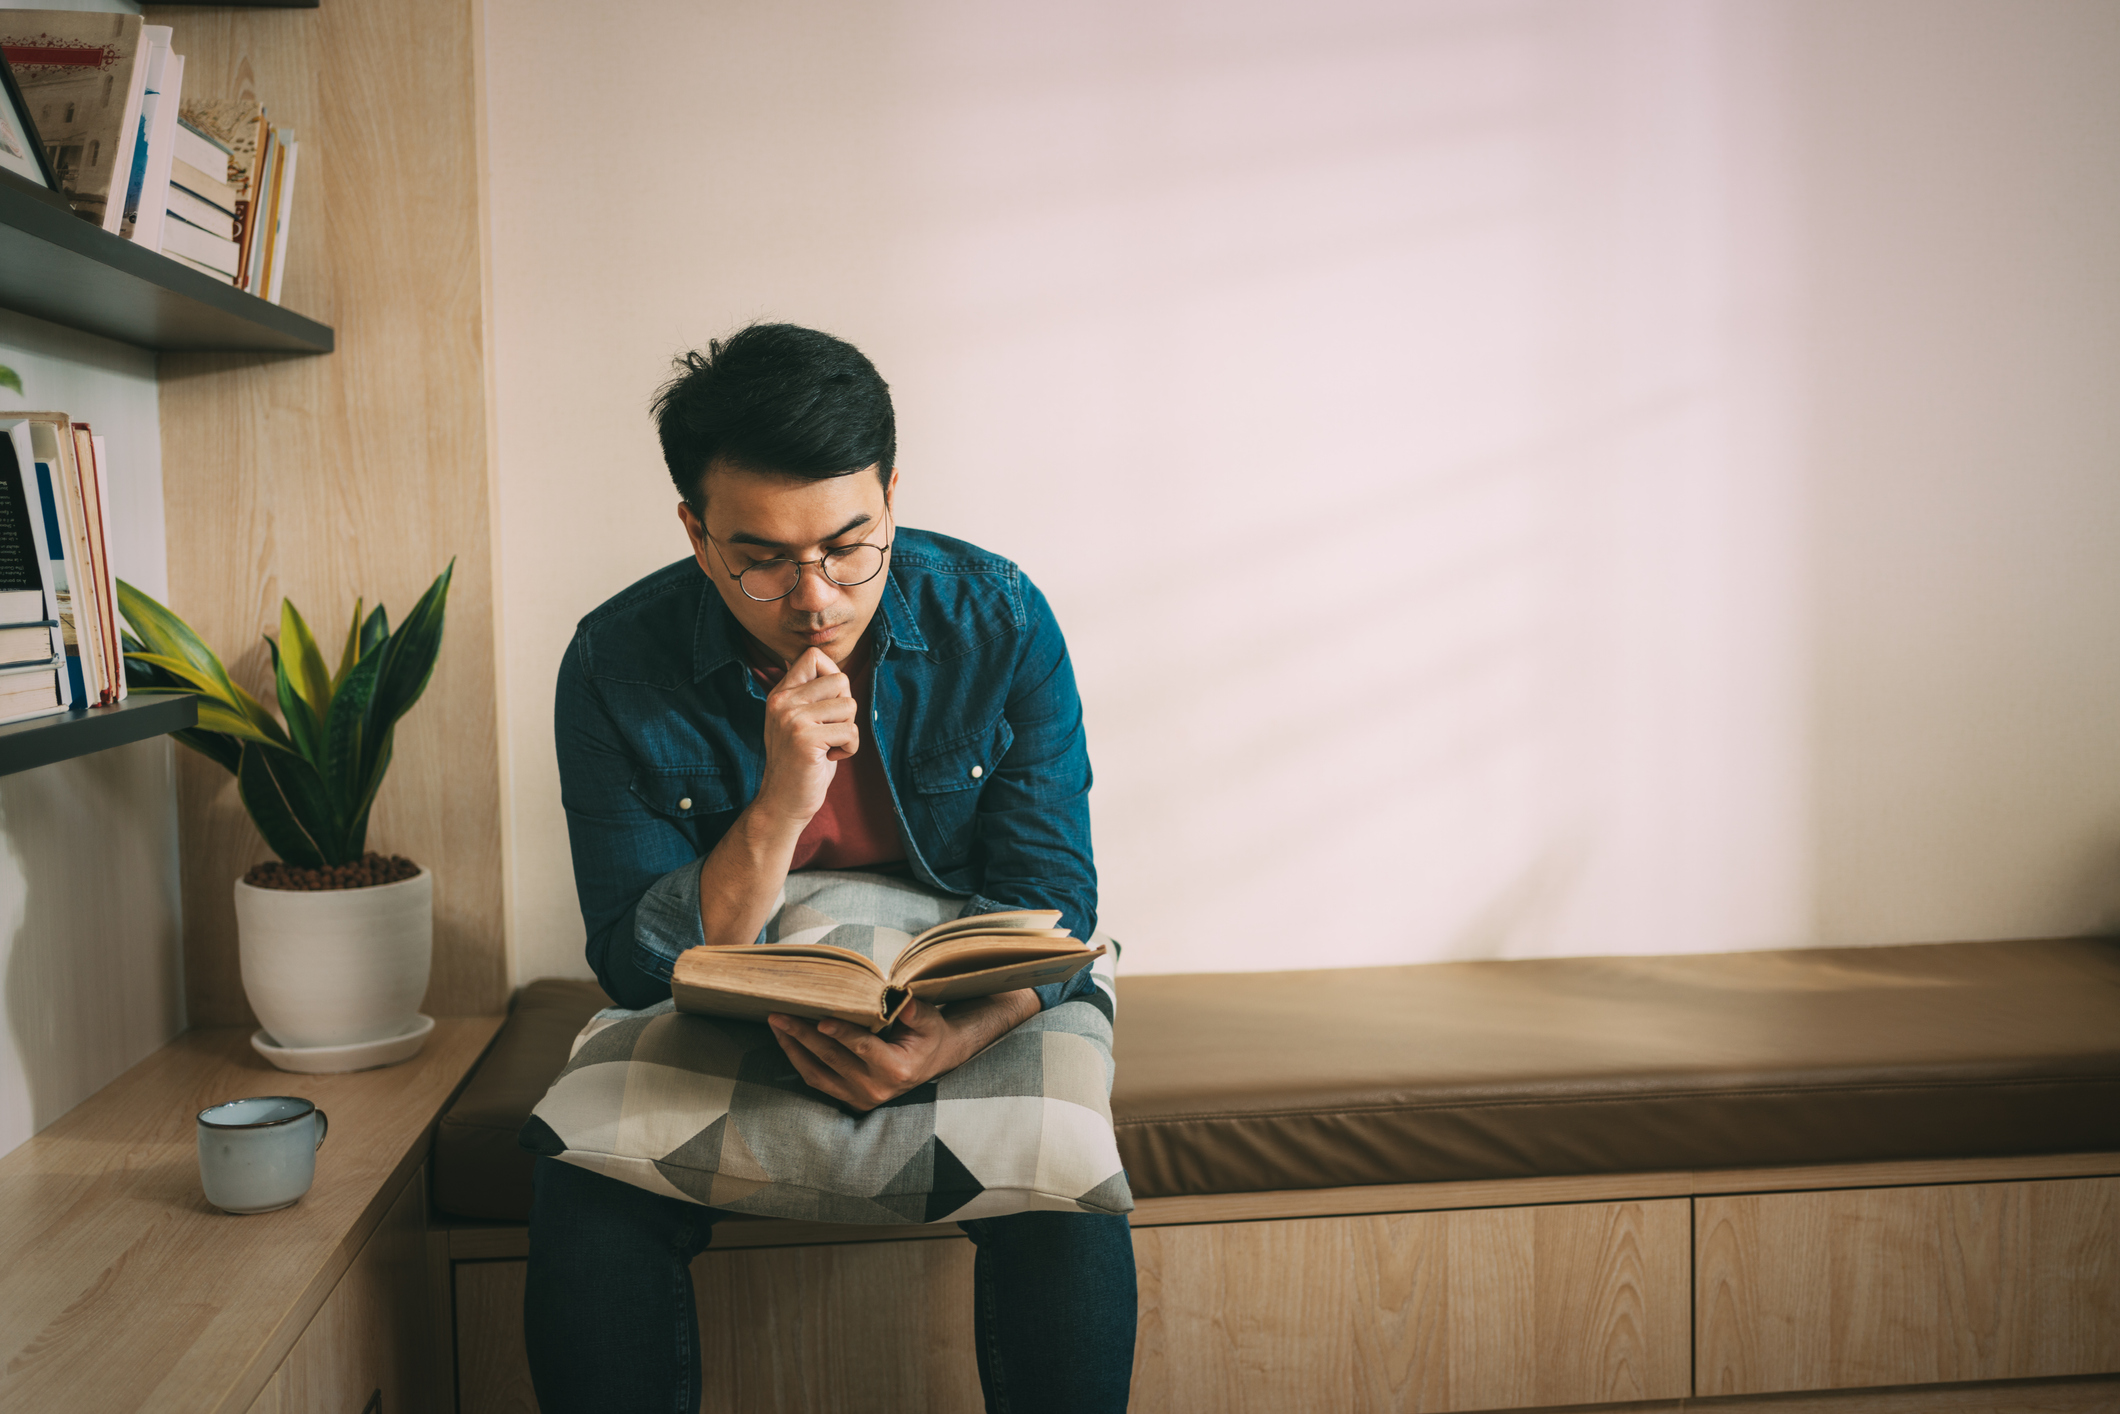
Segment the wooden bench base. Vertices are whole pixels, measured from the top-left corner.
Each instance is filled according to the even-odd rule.
[[[1134,1221],[1142,1300],[1133,1405],[1152,1411],[1376,1411],[1589,1408],[1814,1411],[2120,1410],[2120,1155],[2069,1156],[1418,1185],[1143,1201]],[[904,1230],[738,1221],[695,1264],[710,1410],[979,1410],[970,1338],[971,1247],[952,1225]],[[435,1238],[455,1317],[458,1407],[467,1414],[533,1409],[520,1332],[526,1232],[518,1226],[455,1226]]]

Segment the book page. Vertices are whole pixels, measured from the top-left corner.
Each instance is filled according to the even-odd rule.
[[[968,916],[944,921],[916,935],[906,951],[919,948],[928,942],[964,932],[988,932],[1036,928],[1049,929],[1056,926],[1061,915],[1059,910],[1019,910]]]
[[[911,995],[934,1004],[1067,981],[1105,951],[1100,947],[1040,958],[1020,960],[974,971],[919,978],[905,988]]]
[[[869,959],[845,949],[812,943],[730,948],[693,947],[679,957],[672,976],[672,994],[681,1010],[757,1020],[775,1012],[811,1017],[838,1016],[874,1030],[883,1023],[884,981]]]
[[[916,958],[901,959],[891,978],[898,986],[909,986],[918,979],[958,975],[1012,964],[1057,958],[1070,959],[1097,955],[1082,943],[1068,936],[1026,936],[984,935],[945,940],[926,949]]]

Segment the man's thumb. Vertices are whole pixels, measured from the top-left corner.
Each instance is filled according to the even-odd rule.
[[[779,685],[783,687],[793,687],[808,683],[824,673],[835,670],[828,656],[819,649],[811,647],[790,664]]]

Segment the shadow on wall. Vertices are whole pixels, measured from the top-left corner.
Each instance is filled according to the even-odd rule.
[[[0,1153],[11,1149],[174,1036],[184,1025],[175,827],[169,741],[151,740],[0,778],[0,941],[4,941],[6,1046],[0,1048]]]

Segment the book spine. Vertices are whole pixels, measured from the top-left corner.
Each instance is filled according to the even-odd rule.
[[[110,501],[108,486],[106,440],[100,436],[91,436],[96,475],[94,485],[98,521],[95,527],[98,583],[102,601],[101,619],[111,667],[111,701],[122,702],[128,697],[122,632],[120,628],[114,571],[110,554]]]

